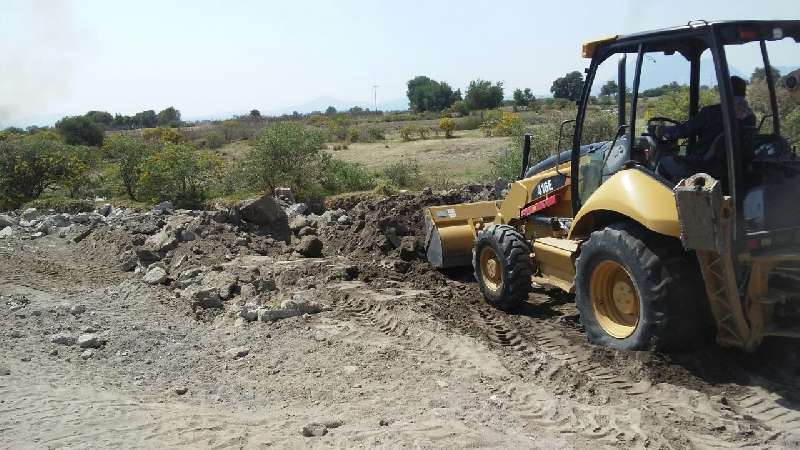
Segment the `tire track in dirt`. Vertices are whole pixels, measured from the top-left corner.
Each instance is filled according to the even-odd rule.
[[[609,401],[602,412],[586,411],[582,403],[567,409],[557,403],[533,401],[526,397],[517,403],[520,409],[534,411],[529,415],[519,415],[538,424],[563,424],[562,432],[573,433],[585,438],[596,438],[605,444],[620,443],[635,445],[658,443],[667,447],[681,447],[694,445],[731,447],[775,441],[781,438],[781,433],[769,433],[769,427],[752,426],[748,418],[726,403],[700,392],[669,385],[653,385],[647,380],[635,381],[594,360],[590,346],[577,344],[568,335],[564,327],[544,320],[524,317],[530,326],[523,330],[516,326],[509,315],[498,312],[487,305],[478,304],[473,315],[475,326],[483,331],[488,339],[516,360],[513,364],[520,370],[533,374],[555,392],[566,387],[577,392],[603,394]],[[681,429],[679,434],[649,417],[643,424],[642,415],[696,426]],[[790,414],[778,416],[792,421]],[[638,415],[630,413],[638,410]],[[765,412],[774,410],[768,407]]]

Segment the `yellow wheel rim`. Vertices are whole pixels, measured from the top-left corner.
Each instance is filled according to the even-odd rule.
[[[486,246],[481,250],[480,259],[480,271],[484,286],[494,292],[500,291],[502,280],[502,267],[498,258],[494,250],[490,246]]]
[[[620,264],[606,259],[596,266],[590,278],[590,299],[595,316],[599,324],[608,335],[621,339],[630,336],[635,330],[639,321],[640,307],[639,296],[628,272]]]

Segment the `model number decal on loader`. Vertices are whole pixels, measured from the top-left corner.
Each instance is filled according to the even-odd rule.
[[[562,175],[557,175],[552,177],[547,178],[539,182],[533,191],[532,199],[536,199],[544,196],[564,186],[565,184],[566,177]]]

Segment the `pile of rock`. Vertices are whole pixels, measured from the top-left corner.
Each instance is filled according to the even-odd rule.
[[[107,217],[112,214],[113,208],[109,205],[105,205],[94,212],[85,212],[76,214],[58,213],[52,210],[45,210],[30,208],[20,211],[13,211],[9,214],[0,214],[0,239],[15,237],[27,239],[36,239],[49,235],[53,235],[62,238],[68,238],[74,242],[79,242],[87,236],[86,230],[106,221]]]

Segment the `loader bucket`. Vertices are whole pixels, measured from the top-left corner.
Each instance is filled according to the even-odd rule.
[[[430,207],[425,212],[425,248],[428,261],[436,268],[451,268],[471,265],[472,253],[475,237],[475,224],[483,222],[493,222],[497,212],[496,202],[491,201],[473,203]]]

